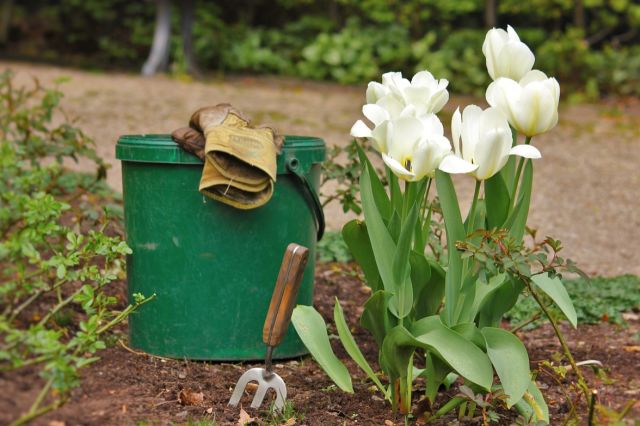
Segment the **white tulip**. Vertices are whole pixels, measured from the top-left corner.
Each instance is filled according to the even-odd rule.
[[[535,59],[534,55],[527,45],[521,42],[515,30],[509,25],[506,32],[502,29],[492,29],[487,32],[482,48],[482,50],[486,58],[486,65],[490,75],[493,80],[503,77],[519,80],[528,72],[532,69]]]
[[[449,96],[447,89],[448,81],[443,79],[437,81],[429,71],[423,71],[417,73],[410,81],[402,76],[401,72],[391,72],[383,74],[382,83],[374,82],[369,83],[366,94],[367,103],[362,110],[366,118],[374,125],[373,129],[366,124],[362,120],[358,120],[351,129],[351,136],[370,138],[375,148],[382,153],[386,153],[389,149],[387,142],[388,121],[406,117],[413,117],[425,121],[428,128],[431,115],[441,110],[448,100]]]
[[[451,146],[447,138],[443,134],[442,124],[434,113],[422,119],[407,116],[391,121],[387,121],[384,126],[385,142],[389,148],[388,152],[382,154],[383,161],[399,178],[409,181],[417,181],[427,176],[432,177],[445,156],[451,155]]]
[[[517,145],[512,148],[512,132],[504,115],[497,108],[489,108],[484,111],[476,105],[468,105],[461,114],[458,108],[452,118],[452,134],[455,156],[478,167],[471,174],[478,180],[486,180],[500,171],[507,162],[509,155],[516,155],[528,158],[540,158],[541,154],[536,148],[530,145]],[[440,166],[443,171],[450,173],[463,173],[460,162],[451,157],[446,157]]]
[[[560,86],[555,78],[548,78],[543,72],[536,70],[531,70],[518,82],[505,78],[501,78],[491,83],[487,89],[486,98],[490,105],[500,110],[507,118],[510,124],[517,130],[530,137],[546,132],[555,126],[558,121],[558,110],[560,91]]]

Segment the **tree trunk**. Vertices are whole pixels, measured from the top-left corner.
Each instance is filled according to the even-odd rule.
[[[169,62],[171,27],[171,0],[156,0],[156,22],[153,41],[149,56],[142,69],[142,75],[149,76],[167,70]]]
[[[13,0],[3,0],[0,13],[0,45],[5,46],[8,41],[8,36],[11,18],[12,8],[13,4]]]
[[[484,22],[486,28],[493,28],[497,26],[498,10],[498,0],[485,0],[484,3],[485,6],[484,11]]]
[[[183,51],[187,73],[198,77],[201,74],[196,62],[193,50],[193,42],[192,29],[195,17],[195,4],[194,0],[183,0],[180,2],[181,14],[181,33],[183,45]]]
[[[585,35],[586,33],[586,22],[584,2],[583,0],[574,0],[574,11],[573,22],[574,26],[582,30]]]

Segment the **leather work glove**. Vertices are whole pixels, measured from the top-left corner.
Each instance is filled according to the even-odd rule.
[[[283,140],[269,127],[252,128],[247,118],[239,111],[228,104],[220,104],[214,107],[201,108],[192,115],[189,128],[177,129],[171,136],[186,150],[204,159],[205,163],[199,189],[204,195],[241,209],[249,209],[258,207],[264,204],[271,198],[276,178],[276,157]]]

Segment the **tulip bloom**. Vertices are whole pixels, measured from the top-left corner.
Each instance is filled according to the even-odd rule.
[[[497,108],[505,115],[512,126],[526,136],[531,137],[545,132],[556,126],[558,119],[558,110],[560,91],[559,84],[555,78],[548,78],[543,72],[536,70],[531,70],[518,82],[504,78],[500,78],[489,85],[486,92],[486,99],[491,106]]]
[[[364,115],[374,125],[373,129],[359,119],[351,129],[351,136],[370,138],[376,150],[382,153],[387,153],[388,149],[387,143],[388,121],[406,117],[413,117],[421,120],[428,130],[433,124],[432,117],[434,113],[439,112],[449,99],[449,95],[446,89],[449,81],[442,79],[437,81],[429,71],[417,72],[411,81],[402,77],[400,72],[391,72],[383,74],[382,83],[374,82],[369,83],[366,94],[367,103],[362,109]]]
[[[451,146],[447,138],[443,134],[443,128],[440,120],[432,114],[422,120],[411,116],[402,117],[396,120],[385,122],[384,143],[389,148],[387,153],[382,153],[383,162],[400,178],[409,181],[418,181],[426,177],[432,177],[444,158],[451,155]],[[472,165],[467,163],[467,169],[463,166],[458,169],[457,173],[467,173],[476,168]]]
[[[486,58],[486,64],[488,72],[493,80],[503,77],[519,80],[528,72],[532,69],[535,59],[534,55],[527,45],[521,42],[515,30],[509,25],[506,32],[502,29],[492,29],[487,32],[482,48],[482,50]]]
[[[476,105],[468,105],[461,114],[459,108],[455,112],[452,118],[452,133],[455,156],[477,167],[471,174],[478,180],[486,180],[500,171],[507,162],[509,155],[516,155],[533,159],[542,157],[540,153],[535,147],[528,145],[517,145],[512,148],[512,132],[506,119],[502,113],[495,108],[489,108],[484,111]],[[447,173],[459,173],[464,172],[460,168],[464,163],[460,162],[454,163],[453,158],[447,156],[439,167]]]

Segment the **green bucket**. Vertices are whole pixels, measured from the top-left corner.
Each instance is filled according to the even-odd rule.
[[[116,148],[116,158],[122,161],[123,188],[126,239],[133,252],[127,260],[128,293],[130,302],[134,293],[156,294],[156,299],[142,307],[129,318],[130,346],[149,353],[166,357],[208,360],[254,360],[264,357],[265,348],[262,342],[262,328],[285,249],[289,243],[294,242],[310,248],[310,260],[306,268],[298,298],[298,304],[312,305],[315,245],[324,228],[324,219],[316,196],[326,144],[319,138],[287,136],[277,162],[278,174],[272,199],[264,206],[251,210],[239,210],[203,196],[198,190],[203,164],[201,160],[183,150],[167,135],[129,135],[119,138]],[[290,358],[308,353],[291,325],[285,338],[274,354],[274,358]]]

